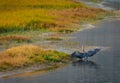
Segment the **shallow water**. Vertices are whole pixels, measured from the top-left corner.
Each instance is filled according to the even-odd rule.
[[[100,52],[91,58],[88,59],[90,60],[86,62],[82,61],[80,61],[70,62],[72,63],[62,68],[57,69],[52,71],[40,74],[39,73],[34,75],[25,76],[23,75],[22,77],[18,75],[18,76],[7,78],[0,78],[0,83],[120,83],[120,62],[119,64],[120,58],[120,35],[120,20],[118,19],[113,19],[115,20],[110,19],[108,20],[106,20],[96,26],[96,28],[92,29],[90,29],[75,33],[76,34],[71,34],[70,36],[74,37],[74,41],[73,39],[69,40],[69,42],[79,42],[78,45],[95,46],[105,47],[109,47],[108,49],[100,51]]]
[[[111,11],[116,10],[120,10],[120,0],[102,0],[102,2],[100,3],[93,3],[89,0],[77,0],[78,2],[81,1],[87,4],[88,5],[93,6],[91,7],[96,7],[108,10],[113,10]]]
[[[120,10],[120,0],[104,0],[103,4],[104,6],[114,8],[116,10]]]

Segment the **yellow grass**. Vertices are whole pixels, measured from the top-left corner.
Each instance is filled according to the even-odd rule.
[[[71,29],[68,25],[72,24],[73,23],[77,23],[80,21],[85,21],[91,19],[96,20],[94,19],[98,19],[98,16],[102,16],[105,15],[106,12],[100,9],[90,8],[81,3],[77,3],[70,0],[49,0],[51,1],[45,0],[10,0],[0,0],[0,32],[5,32],[17,30],[21,30],[44,29],[49,29],[55,31],[61,31]],[[74,30],[73,28],[72,30]]]
[[[40,47],[31,45],[24,45],[22,46],[14,47],[7,50],[1,53],[0,54],[0,59],[1,57],[0,64],[0,69],[1,71],[4,70],[12,69],[26,66],[27,65],[40,63],[38,64],[49,64],[54,62],[55,63],[62,62],[66,62],[69,58],[69,56],[67,54],[59,52],[52,50],[46,50]]]

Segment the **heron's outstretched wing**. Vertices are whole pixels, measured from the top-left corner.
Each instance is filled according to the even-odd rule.
[[[72,57],[83,58],[84,57],[84,53],[81,53],[77,51],[73,52],[71,55]]]
[[[94,55],[100,51],[102,49],[95,49],[91,51],[89,51],[87,52],[87,56],[90,57]]]
[[[84,53],[82,53],[78,51],[73,52],[71,55],[71,57],[75,57],[80,58],[90,57],[94,55],[101,50],[99,49],[95,49]]]

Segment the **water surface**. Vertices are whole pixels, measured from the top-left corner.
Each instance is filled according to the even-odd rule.
[[[93,57],[88,60],[87,62],[81,61],[70,62],[72,63],[62,68],[57,69],[52,71],[41,74],[38,73],[38,74],[27,76],[22,76],[6,78],[0,78],[0,83],[120,83],[120,61],[120,39],[120,20],[118,19],[112,20],[106,20],[99,24],[96,28],[82,31],[83,32],[78,32],[74,34],[70,35],[76,38],[69,40],[69,42],[75,42],[77,41],[79,45],[83,44],[87,46],[96,46],[109,47],[108,49],[100,51],[97,55]],[[83,42],[84,41],[86,42]]]
[[[120,10],[120,0],[101,0],[101,3],[94,3],[90,1],[92,0],[77,0],[78,2],[81,1],[87,4],[88,5],[93,6],[91,7],[96,7],[104,9],[110,10],[114,11],[112,10]]]
[[[103,5],[107,7],[110,7],[116,10],[120,10],[120,0],[104,0]]]

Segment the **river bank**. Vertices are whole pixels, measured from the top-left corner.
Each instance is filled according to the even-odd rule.
[[[107,47],[107,49],[105,50],[100,51],[97,55],[89,59],[89,61],[85,62],[81,61],[83,62],[77,61],[79,62],[73,62],[62,68],[57,69],[59,70],[54,70],[49,72],[41,73],[42,72],[33,71],[33,73],[27,74],[27,75],[23,73],[21,76],[21,74],[10,76],[4,76],[7,78],[0,78],[0,82],[3,83],[14,83],[18,82],[19,79],[20,83],[27,83],[25,82],[34,83],[39,83],[37,82],[48,83],[52,82],[61,83],[68,83],[72,82],[75,83],[79,82],[84,83],[100,83],[107,83],[105,82],[114,83],[119,83],[119,64],[118,64],[120,56],[119,58],[120,51],[119,53],[119,42],[120,42],[119,38],[120,24],[119,26],[120,19],[116,18],[111,18],[100,22],[97,26],[96,24],[96,28],[88,30],[81,31],[70,35],[68,36],[73,38],[75,39],[70,39],[69,42],[77,42],[77,45],[74,46],[77,48],[78,48],[82,44],[86,46],[94,46]],[[71,48],[74,48],[73,45],[71,45]],[[86,41],[84,44],[83,40]],[[75,46],[79,46],[77,47]]]
[[[70,53],[71,54],[72,52],[78,50],[76,51],[81,51],[82,45],[86,46],[85,47],[86,52],[88,50],[90,50],[96,48],[101,48],[102,50],[106,50],[110,48],[111,47],[97,46],[98,45],[94,46],[88,46],[83,44],[85,44],[84,40],[80,43],[82,44],[78,44],[81,42],[75,41],[71,41],[77,38],[75,37],[70,36],[74,33],[71,34],[65,34],[61,35],[62,40],[63,39],[62,41],[58,41],[57,39],[57,41],[53,40],[51,40],[47,42],[36,42],[32,45],[36,45],[44,48],[45,50],[47,47],[47,50],[56,50],[60,52],[64,52],[64,53],[68,54],[68,58]],[[50,71],[52,67],[54,69],[55,66],[55,70],[57,65],[57,69],[58,68],[66,64],[67,63],[53,63],[48,65],[47,64],[43,65],[39,65],[39,64],[34,66],[34,65],[32,66],[24,67],[12,70],[13,71],[9,70],[11,71],[0,72],[0,77],[9,78],[9,77],[18,75],[23,74],[24,77],[24,73],[28,72],[27,73],[39,71],[41,72],[45,70],[46,72],[46,69],[50,68]],[[83,25],[83,29],[78,30],[78,32],[82,32],[83,31],[95,29],[97,25],[96,26],[91,24],[87,24],[89,25]],[[52,36],[52,34],[54,35],[55,33],[51,33]],[[44,35],[48,35],[50,34],[46,34]],[[49,49],[48,47],[49,45]],[[66,60],[68,60],[67,58]],[[69,64],[69,61],[68,62]]]
[[[33,36],[35,38],[35,40],[37,40],[37,42],[34,43],[34,45],[38,45],[38,46],[41,46],[41,44],[43,44],[43,40],[41,38],[43,38],[45,41],[47,37],[47,40],[50,40],[50,41],[46,41],[47,43],[44,43],[44,45],[43,46],[45,46],[44,48],[53,49],[55,50],[63,51],[68,53],[70,53],[70,52],[66,51],[66,48],[62,48],[65,47],[63,43],[63,47],[60,47],[60,43],[62,44],[63,42],[60,42],[60,40],[68,38],[69,39],[67,36],[66,38],[62,37],[62,36],[65,36],[66,34],[63,34],[64,33],[64,30],[63,30],[62,36],[61,36],[61,34],[59,34],[59,33],[55,34],[54,33],[52,35],[50,35],[51,33],[50,34],[47,33],[45,34],[46,35],[46,37],[45,36],[43,36],[41,34],[39,34],[40,35],[35,38],[35,36]],[[87,31],[88,29],[94,28],[94,26],[93,25],[89,24],[87,26],[85,25]],[[76,44],[77,45],[78,42],[70,43],[68,44],[68,47],[70,45],[72,46]],[[15,45],[9,47],[9,45],[7,46],[7,48],[10,48],[13,47]],[[41,39],[42,42],[40,43],[39,39]],[[57,47],[56,43],[59,44]],[[74,28],[76,25],[73,25]],[[65,30],[65,33],[66,33],[67,30]],[[77,27],[81,27],[77,25]],[[91,21],[90,19],[89,21]],[[83,31],[84,29],[82,29]],[[50,37],[48,37],[49,35]],[[17,37],[18,38],[19,36]],[[88,47],[85,47],[88,48]],[[73,50],[71,51],[72,52]],[[101,19],[101,17],[100,18]],[[69,31],[68,32],[69,33]],[[54,47],[55,46],[55,48]],[[92,48],[90,47],[90,48]],[[87,21],[86,21],[87,22]],[[21,34],[21,33],[20,33]],[[13,34],[12,34],[13,35]],[[36,35],[36,34],[35,34]],[[11,37],[10,37],[11,38]],[[60,42],[60,43],[59,42]],[[26,43],[25,43],[26,44]],[[74,49],[75,50],[75,49]],[[69,51],[70,51],[70,50]]]

